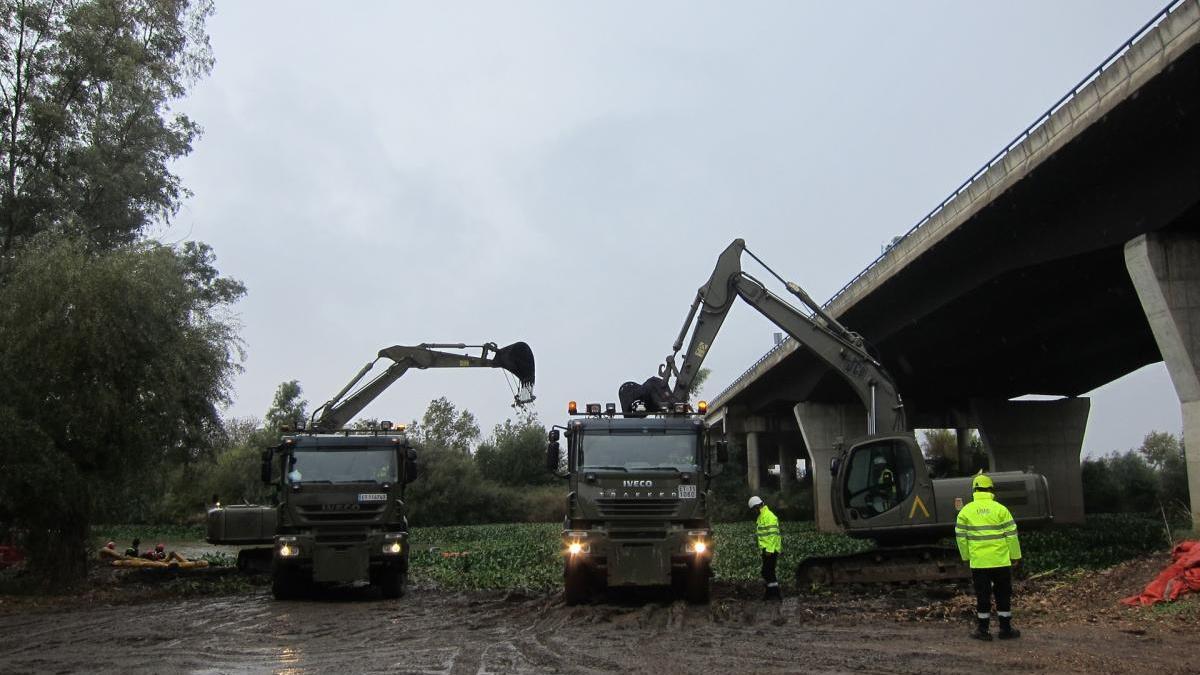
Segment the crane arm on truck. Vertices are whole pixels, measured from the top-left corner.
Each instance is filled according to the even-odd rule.
[[[866,350],[862,337],[846,328],[829,315],[797,284],[784,280],[746,248],[744,240],[736,239],[722,253],[709,280],[699,289],[670,354],[658,370],[658,376],[639,386],[626,383],[623,405],[633,392],[651,410],[686,402],[688,391],[731,307],[739,297],[758,311],[841,375],[862,401],[868,412],[868,434],[904,429],[903,404],[895,383],[879,361]],[[770,290],[741,268],[741,255],[744,251],[753,257],[774,276],[784,283],[788,291],[802,302],[812,314],[807,314]],[[681,364],[675,363],[690,330],[691,336]]]
[[[311,420],[312,430],[327,431],[341,428],[392,384],[410,369],[483,367],[502,368],[517,377],[519,386],[514,399],[516,405],[524,405],[534,400],[532,392],[535,376],[534,356],[526,342],[518,342],[499,348],[494,341],[480,345],[468,345],[460,343],[424,343],[414,346],[393,346],[380,350],[376,358],[367,364],[332,398],[314,411]],[[394,362],[386,370],[351,393],[378,361],[385,358]],[[439,350],[446,349],[476,349],[481,349],[481,355],[461,354]]]

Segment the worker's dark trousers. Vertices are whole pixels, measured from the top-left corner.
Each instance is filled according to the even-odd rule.
[[[776,570],[779,552],[770,553],[760,548],[762,559],[761,575],[766,585],[765,597],[769,598],[777,596],[781,597],[780,586],[776,574]]]
[[[986,622],[990,617],[992,597],[994,591],[996,602],[997,615],[1007,624],[1007,619],[1011,618],[1011,599],[1012,591],[1011,570],[1008,566],[992,568],[976,568],[972,570],[974,588],[977,600],[977,617],[982,622]]]

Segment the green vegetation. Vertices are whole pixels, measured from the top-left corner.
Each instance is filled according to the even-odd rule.
[[[1020,538],[1027,571],[1033,573],[1053,569],[1066,570],[1102,568],[1152,552],[1166,550],[1168,545],[1164,526],[1161,520],[1134,514],[1099,514],[1088,516],[1086,524],[1078,526],[1061,526],[1021,533]]]
[[[239,282],[219,276],[211,249],[198,241],[169,246],[149,239],[147,233],[171,220],[188,193],[170,166],[191,151],[199,126],[170,108],[213,64],[204,22],[213,10],[211,0],[0,0],[0,153],[6,166],[0,189],[0,421],[0,540],[15,541],[28,551],[30,569],[44,581],[63,587],[84,578],[89,523],[145,510],[161,499],[151,478],[185,469],[191,460],[211,447],[223,426],[217,409],[226,401],[241,352],[228,307],[246,292]]]
[[[414,531],[411,559],[413,580],[431,581],[447,589],[514,589],[543,590],[561,587],[562,576],[561,525],[544,523],[419,528]],[[1064,572],[1100,568],[1166,548],[1163,528],[1150,519],[1128,515],[1090,517],[1086,525],[1025,532],[1021,537],[1028,573],[1057,569]],[[760,579],[760,558],[754,543],[751,522],[721,523],[714,527],[714,572],[717,580],[752,584]],[[841,535],[816,532],[811,523],[783,523],[784,551],[779,567],[781,580],[790,585],[793,571],[804,557],[846,554],[870,549],[873,544]]]
[[[1088,458],[1083,461],[1082,468],[1085,507],[1088,513],[1152,513],[1161,518],[1163,513],[1178,524],[1190,523],[1189,494],[1186,471],[1185,450],[1181,439],[1169,433],[1153,432],[1147,435],[1139,448],[1120,453],[1115,452],[1100,458]]]

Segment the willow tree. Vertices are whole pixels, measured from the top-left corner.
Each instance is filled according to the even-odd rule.
[[[96,253],[72,239],[41,237],[18,258],[0,289],[0,434],[0,519],[28,548],[34,568],[53,581],[70,581],[83,575],[89,528],[97,501],[133,482],[152,484],[151,477],[184,454],[201,452],[221,427],[220,406],[229,400],[232,377],[240,366],[240,345],[228,307],[245,292],[240,283],[218,275],[210,250],[194,243],[178,248],[147,242]]]
[[[188,154],[200,130],[192,120],[171,110],[171,103],[184,95],[189,85],[210,71],[213,62],[204,25],[213,8],[210,0],[0,0],[0,275],[4,274],[20,247],[40,232],[68,233],[94,247],[107,248],[134,242],[147,228],[172,216],[188,193],[168,167],[172,161]]]

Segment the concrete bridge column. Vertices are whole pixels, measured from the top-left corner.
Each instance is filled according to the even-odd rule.
[[[759,444],[760,438],[759,432],[751,431],[746,433],[747,483],[749,488],[752,493],[756,493],[761,487],[761,475],[762,477],[760,450]]]
[[[1193,528],[1200,528],[1200,232],[1171,233],[1158,232],[1142,235],[1128,242],[1125,247],[1126,265],[1179,398],[1182,411],[1184,444]]]
[[[972,402],[980,433],[991,459],[992,468],[997,471],[1025,470],[1030,467],[1047,478],[1054,518],[1057,523],[1082,523],[1084,519],[1080,456],[1091,401],[1086,398],[1069,398],[1049,401],[994,401],[976,400]]]
[[[781,494],[787,494],[795,489],[796,479],[795,473],[796,463],[796,451],[792,446],[789,439],[785,437],[780,440],[778,444],[778,460],[780,469],[779,480]]]
[[[956,475],[960,476],[969,475],[972,471],[973,466],[971,454],[970,441],[970,429],[960,427],[956,429],[957,453],[957,471]]]
[[[831,498],[832,478],[829,465],[839,449],[838,444],[865,435],[867,427],[865,408],[859,404],[830,404],[802,402],[795,405],[793,411],[808,453],[810,471],[813,477],[814,509],[817,530],[828,532],[841,531],[833,515]]]

